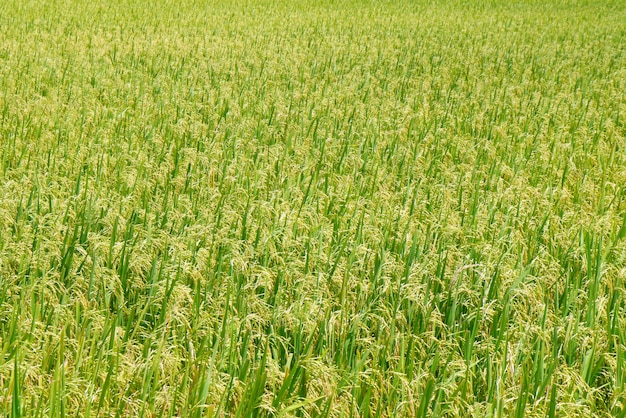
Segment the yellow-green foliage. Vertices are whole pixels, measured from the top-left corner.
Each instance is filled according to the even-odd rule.
[[[450,1],[446,2],[306,1],[11,0],[0,2],[0,413],[16,416],[407,416],[614,416],[625,413],[626,147],[626,3],[619,1]]]

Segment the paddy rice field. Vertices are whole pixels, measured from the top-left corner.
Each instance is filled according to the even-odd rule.
[[[18,417],[625,417],[626,410],[626,2],[585,0],[513,1],[209,0],[8,0],[0,3],[0,415]]]

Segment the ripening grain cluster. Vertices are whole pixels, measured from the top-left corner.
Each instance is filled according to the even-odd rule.
[[[0,2],[0,414],[15,417],[616,417],[626,412],[626,2],[591,0],[508,1],[228,0],[10,0]]]

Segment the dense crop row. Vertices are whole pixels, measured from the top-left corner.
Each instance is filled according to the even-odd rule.
[[[34,0],[0,3],[0,411],[19,416],[255,416],[613,416],[626,413],[626,302],[626,5],[620,2],[424,4],[405,2],[245,3]]]

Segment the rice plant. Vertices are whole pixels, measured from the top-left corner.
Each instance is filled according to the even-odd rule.
[[[0,414],[16,417],[76,416],[85,417],[502,417],[626,417],[626,2],[588,0],[510,1],[226,0],[9,0],[0,3]]]

